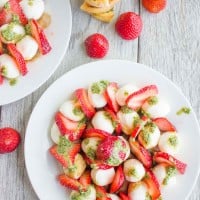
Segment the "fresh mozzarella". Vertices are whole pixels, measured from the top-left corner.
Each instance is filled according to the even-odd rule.
[[[23,38],[18,42],[17,42],[16,46],[19,52],[21,53],[25,60],[31,60],[37,53],[38,49],[38,45],[35,39],[32,37],[28,35],[27,35]]]
[[[17,66],[15,61],[12,57],[7,54],[4,54],[0,55],[0,64],[1,74],[5,77],[9,79],[13,79],[17,78],[20,74],[20,73]]]
[[[139,118],[140,119],[138,114],[136,114],[138,113],[129,108],[125,106],[121,108],[121,109],[117,114],[119,120],[122,126],[122,129],[125,134],[130,135],[132,132],[135,126],[138,122]]]
[[[145,183],[140,181],[141,182],[134,183],[130,183],[128,189],[128,195],[130,200],[146,200],[147,194],[148,194],[148,190],[146,185]]]
[[[179,151],[180,147],[180,140],[178,134],[175,132],[167,132],[163,133],[160,137],[158,145],[160,150],[164,152],[168,153],[172,155],[174,155]]]
[[[162,185],[164,178],[165,180],[166,174],[166,168],[164,167],[167,167],[163,164],[158,164],[160,165],[156,165],[153,169],[153,172],[156,177],[158,182],[159,182],[160,185]]]
[[[115,171],[113,167],[112,168],[106,169],[92,169],[91,172],[91,176],[94,183],[99,186],[105,186],[111,184],[113,180],[115,175]]]
[[[10,0],[0,0],[0,10],[6,3]]]
[[[22,0],[20,3],[22,9],[25,15],[28,19],[33,19],[37,20],[41,17],[44,12],[45,7],[44,5],[44,1],[42,0]]]
[[[112,198],[110,199],[113,200],[121,200],[121,198],[120,198],[115,194],[110,194],[109,192],[108,197]]]
[[[114,132],[114,127],[112,122],[107,115],[108,114],[104,111],[100,111],[96,112],[96,113],[92,119],[92,124],[94,127],[94,128],[102,130],[107,132],[111,134]]]
[[[67,101],[61,105],[60,109],[59,110],[64,116],[71,120],[75,121],[79,121],[83,119],[84,117],[84,115],[80,108],[75,106],[75,104],[73,100],[69,100]]]
[[[142,107],[142,108],[145,112],[146,113],[152,118],[160,117],[164,117],[169,113],[170,109],[170,107],[168,103],[163,99],[159,97],[155,97],[157,96],[153,97],[152,97],[145,102]]]
[[[130,182],[137,182],[141,180],[144,176],[145,174],[145,170],[141,162],[135,159],[130,159],[124,162],[124,172],[126,180]]]
[[[54,141],[57,145],[59,142],[61,134],[58,127],[55,122],[54,122],[51,129],[51,138],[53,141],[53,143]]]
[[[148,122],[140,132],[138,138],[139,142],[147,149],[150,149],[156,146],[158,143],[160,135],[160,131],[158,127],[153,123],[152,122]]]
[[[118,90],[116,94],[116,99],[118,103],[120,106],[124,106],[126,104],[125,102],[128,96],[134,92],[138,90],[138,89],[135,85],[131,84],[126,84],[128,85],[125,85]]]

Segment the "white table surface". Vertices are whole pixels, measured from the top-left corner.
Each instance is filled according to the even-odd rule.
[[[23,147],[26,127],[29,117],[34,106],[47,87],[63,74],[73,68],[85,63],[93,61],[85,55],[83,47],[83,42],[86,37],[91,34],[97,32],[103,33],[108,39],[110,43],[110,50],[106,59],[124,59],[146,64],[162,73],[179,86],[190,101],[199,119],[200,115],[200,22],[200,0],[169,0],[167,8],[165,11],[157,15],[148,13],[142,6],[139,0],[123,0],[117,4],[115,8],[117,17],[120,13],[127,11],[133,11],[140,14],[143,20],[144,28],[139,40],[129,41],[121,40],[114,31],[114,22],[110,24],[105,24],[94,19],[79,10],[82,0],[71,0],[72,11],[73,15],[73,26],[71,39],[69,45],[68,50],[62,62],[54,75],[39,89],[27,97],[17,102],[4,106],[0,107],[0,127],[9,126],[13,127],[19,130],[22,138],[22,142],[17,151],[11,154],[0,155],[0,200],[36,200],[38,199],[28,179],[24,161],[24,156]],[[190,200],[200,200],[200,178],[191,195]],[[191,154],[198,156],[200,152],[191,152]],[[65,22],[64,18],[63,21],[61,25]]]

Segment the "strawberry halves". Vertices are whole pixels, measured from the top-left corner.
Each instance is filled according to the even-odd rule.
[[[170,131],[174,132],[172,131],[176,131],[176,129],[172,123],[166,118],[162,117],[158,118],[156,118],[152,120],[158,127],[160,130],[160,131],[165,132]]]

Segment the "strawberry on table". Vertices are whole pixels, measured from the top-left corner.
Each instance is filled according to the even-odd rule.
[[[156,118],[152,120],[158,127],[160,130],[160,131],[165,132],[169,132],[167,131],[171,132],[176,131],[176,129],[172,123],[166,118],[162,117],[158,118]]]
[[[104,187],[95,185],[96,193],[97,193],[96,196],[97,196],[96,200],[113,200],[109,197],[108,196]]]
[[[91,174],[89,170],[88,170],[84,172],[81,176],[79,180],[80,183],[87,188],[91,183],[92,179],[91,178]]]
[[[4,77],[0,74],[0,85],[2,85],[4,81]]]
[[[167,1],[168,0],[142,0],[142,3],[145,9],[146,8],[149,12],[153,13],[157,13],[161,11],[166,7]]]
[[[122,200],[131,200],[129,198],[125,193],[121,192],[120,191],[119,195],[121,199]]]
[[[102,140],[108,137],[110,137],[110,134],[102,130],[91,128],[89,129],[88,129],[84,132],[83,137],[85,138],[96,137],[102,139]]]
[[[122,14],[121,14],[118,19],[115,25],[115,28],[120,37],[121,37],[126,40],[131,40],[135,39],[140,36],[142,29],[143,23],[142,25],[142,20],[140,16],[133,12],[127,12]]]

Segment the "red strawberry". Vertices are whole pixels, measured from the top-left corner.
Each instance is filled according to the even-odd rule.
[[[132,153],[137,157],[137,159],[141,161],[146,168],[150,168],[152,165],[152,159],[151,155],[148,150],[147,150],[143,147],[136,141],[135,140],[134,138],[130,137],[129,142]]]
[[[96,200],[112,200],[109,196],[108,198],[106,191],[104,187],[95,185],[96,192],[96,196],[97,196]]]
[[[160,131],[164,132],[171,131],[176,131],[176,129],[168,119],[163,117],[159,117],[161,118],[156,118],[152,120],[158,127],[160,130]]]
[[[86,138],[97,137],[103,140],[104,139],[111,136],[110,135],[110,134],[102,130],[98,129],[91,128],[89,129],[88,129],[84,132],[83,137]]]
[[[79,140],[81,137],[86,127],[86,124],[83,122],[77,122],[70,120],[64,116],[61,112],[57,112],[55,116],[55,121],[60,131],[63,135],[67,135],[70,141],[72,141]]]
[[[124,175],[122,166],[120,165],[117,169],[112,183],[110,187],[110,193],[114,193],[118,191],[123,184],[125,179],[125,176]]]
[[[158,93],[158,89],[156,85],[149,85],[129,95],[127,99],[126,100],[126,104],[131,108],[135,110],[136,110],[141,107],[145,100],[152,96],[156,96]]]
[[[93,162],[95,163],[90,165],[92,169],[93,168],[98,169],[103,169],[104,170],[112,168],[112,166],[110,166],[102,162],[102,161],[97,160]]]
[[[62,186],[66,187],[70,189],[78,191],[82,189],[83,187],[82,185],[78,180],[71,178],[64,174],[58,176],[58,180]]]
[[[122,200],[129,200],[129,198],[125,193],[121,192],[120,191],[119,195],[121,199]]]
[[[3,51],[3,45],[1,39],[0,40],[0,55],[3,54],[4,49]]]
[[[0,74],[0,85],[2,85],[4,81],[4,77]]]
[[[123,39],[128,40],[132,40],[137,38],[141,34],[142,28],[142,20],[140,16],[133,12],[127,12],[122,14],[121,14],[118,19],[115,25],[115,28],[117,32]]]
[[[165,163],[173,166],[177,168],[178,171],[182,174],[184,174],[187,166],[188,165],[180,161],[174,157],[168,154],[169,153],[161,152],[155,152],[153,158],[154,161],[158,163]]]
[[[46,37],[44,32],[36,20],[32,19],[30,22],[31,32],[32,36],[34,37],[37,42],[39,46],[40,53],[43,55],[44,55],[50,52],[52,48],[51,47]]]
[[[1,128],[0,131],[0,154],[9,153],[15,150],[18,146],[21,140],[20,135],[17,131],[12,128],[7,127],[5,128]]]
[[[81,144],[79,143],[73,143],[73,144],[71,148],[68,153],[69,160],[73,163],[74,163],[75,158],[78,153],[80,152],[81,148]]]
[[[27,74],[28,70],[26,64],[26,63],[22,55],[17,49],[15,45],[10,43],[11,44],[7,44],[7,46],[8,50],[15,60],[18,68],[21,73],[23,76]]]
[[[88,187],[91,183],[92,179],[91,178],[91,174],[89,170],[88,170],[84,172],[81,176],[79,180],[80,183],[87,188],[87,185]]]
[[[104,35],[96,33],[92,35],[90,35],[87,39],[86,37],[85,44],[86,51],[89,57],[94,58],[101,58],[105,57],[106,53],[107,54],[109,47],[109,43],[107,39]]]
[[[119,106],[116,100],[116,99],[115,95],[117,90],[118,90],[118,86],[117,83],[114,82],[110,83],[107,87],[105,92],[105,96],[107,100],[108,104],[108,107],[115,112],[115,113],[119,111]]]
[[[154,13],[158,13],[159,12],[165,8],[167,3],[167,0],[142,0],[142,3],[145,8],[150,12]]]
[[[148,188],[148,192],[151,197],[152,200],[157,200],[160,196],[161,195],[160,191],[159,184],[155,176],[151,170],[147,170],[145,178],[143,180],[146,184]]]
[[[85,89],[81,88],[79,89],[78,89],[75,91],[75,95],[83,111],[88,118],[92,118],[95,113],[95,109],[94,108],[89,101],[87,94],[87,91]]]
[[[5,24],[10,22],[12,18],[12,16],[8,11],[7,13],[6,9],[2,9],[0,12],[0,26],[4,25]]]

